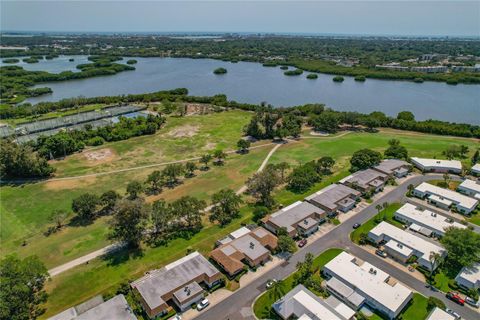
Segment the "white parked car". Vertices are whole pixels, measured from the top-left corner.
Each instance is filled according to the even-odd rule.
[[[480,307],[480,303],[479,301],[475,301],[475,300],[469,297],[466,297],[465,300],[466,303],[476,308],[479,308]]]
[[[446,308],[445,311],[455,317],[455,319],[459,320],[460,318],[461,320],[461,316],[456,312],[448,308]]]
[[[203,299],[199,304],[198,302],[197,309],[199,311],[200,311],[204,309],[210,304],[208,299]]]
[[[172,319],[173,320],[181,320],[182,319],[181,315],[177,315],[179,314],[175,315]]]

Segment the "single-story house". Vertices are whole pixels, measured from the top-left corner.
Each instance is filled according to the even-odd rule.
[[[210,253],[210,258],[223,268],[231,278],[243,270],[245,264],[251,267],[257,267],[270,259],[270,250],[272,251],[276,249],[277,245],[277,237],[261,227],[257,227],[249,232],[226,243],[222,244]]]
[[[447,160],[433,159],[413,157],[411,159],[412,164],[419,168],[423,172],[449,173],[458,174],[462,173],[462,165],[460,161],[456,160]]]
[[[480,263],[477,263],[470,267],[464,267],[456,277],[455,280],[457,284],[467,290],[474,289],[480,289]]]
[[[456,222],[451,219],[432,211],[421,208],[409,203],[406,203],[394,213],[394,218],[408,225],[409,228],[426,236],[442,237],[448,228],[453,227],[463,229],[468,228],[464,225]]]
[[[336,215],[338,211],[344,212],[344,213],[354,208],[356,204],[360,197],[361,193],[358,191],[347,186],[340,184],[333,184],[307,197],[305,200],[318,207],[322,209],[326,212],[328,216],[332,216]]]
[[[314,320],[348,320],[353,319],[356,312],[335,298],[323,300],[302,285],[299,284],[285,295],[285,296],[275,302],[272,307],[276,314],[283,320],[291,319]]]
[[[323,267],[323,273],[327,278],[326,286],[328,291],[351,308],[358,311],[362,306],[366,305],[373,309],[378,310],[390,319],[396,318],[408,304],[413,296],[413,292],[388,274],[380,269],[346,252],[342,252]]]
[[[66,310],[48,319],[49,320],[109,320],[113,319],[118,320],[137,320],[137,318],[123,295],[119,294],[106,301],[103,300],[102,296],[97,296],[81,304]]]
[[[364,194],[370,192],[377,192],[382,191],[388,179],[388,175],[372,169],[367,169],[365,170],[358,171],[340,180],[340,183],[357,190]]]
[[[263,219],[264,227],[277,235],[279,229],[284,228],[291,237],[294,237],[298,235],[303,236],[308,236],[317,231],[320,223],[323,223],[326,219],[326,212],[308,202],[297,201],[291,205],[284,208]]]
[[[405,177],[411,170],[411,165],[407,162],[402,160],[396,159],[386,159],[388,160],[383,160],[381,163],[376,166],[373,167],[373,169],[385,174],[386,174],[390,177],[394,177],[399,178]]]
[[[445,257],[447,253],[445,249],[439,245],[437,245],[418,236],[403,230],[392,225],[387,222],[383,221],[372,229],[368,234],[368,238],[377,245],[383,244],[384,248],[384,251],[397,261],[404,263],[413,256],[417,257],[417,263],[424,268],[428,270],[436,269],[438,265],[431,266],[430,255],[433,253],[439,254],[441,257]]]
[[[168,313],[169,307],[169,302],[173,303],[180,311],[184,311],[190,308],[192,304],[196,303],[204,298],[204,291],[200,284],[210,288],[214,286],[222,280],[222,275],[207,259],[197,252],[194,252],[160,269],[150,271],[143,277],[131,283],[131,287],[136,290],[141,303],[148,316],[152,318]]]
[[[457,191],[475,199],[480,200],[480,182],[479,180],[475,181],[474,180],[466,179],[458,186]]]
[[[413,195],[419,198],[423,199],[427,199],[428,202],[438,207],[448,210],[453,206],[455,206],[458,212],[464,214],[469,214],[475,209],[479,202],[479,200],[472,198],[451,190],[443,188],[424,182],[423,182],[413,190]]]

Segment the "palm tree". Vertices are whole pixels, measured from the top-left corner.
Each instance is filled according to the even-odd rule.
[[[443,176],[444,182],[446,187],[448,188],[449,186],[450,177],[448,173],[444,173]]]
[[[377,209],[378,213],[380,213],[383,207],[381,206],[383,205],[378,204],[374,207]]]
[[[430,274],[430,279],[434,280],[431,278],[433,277],[435,268],[440,264],[443,258],[442,257],[439,253],[434,252],[430,252],[429,259],[431,267]]]
[[[388,202],[384,202],[382,205],[383,209],[385,209],[389,206]]]
[[[276,301],[285,295],[285,291],[284,284],[283,280],[279,280],[275,282],[274,282],[269,289],[269,294],[271,298],[273,298],[274,301]]]

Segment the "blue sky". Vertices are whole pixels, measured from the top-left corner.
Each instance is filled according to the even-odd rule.
[[[36,31],[133,32],[260,32],[358,34],[480,36],[480,1],[311,1],[307,2],[299,1],[180,1],[46,1],[1,1],[1,30]]]

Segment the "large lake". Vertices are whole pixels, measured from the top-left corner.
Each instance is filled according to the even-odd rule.
[[[43,101],[55,101],[65,98],[80,96],[88,97],[140,93],[183,87],[188,88],[190,95],[212,95],[222,93],[227,95],[229,99],[240,102],[257,103],[264,101],[276,106],[289,106],[310,103],[323,103],[337,110],[346,110],[363,112],[382,111],[389,115],[396,115],[399,111],[406,110],[412,111],[418,119],[436,119],[448,121],[480,124],[480,85],[448,85],[444,83],[426,82],[419,84],[406,81],[376,80],[368,79],[364,82],[356,82],[352,77],[346,77],[343,83],[332,82],[333,75],[320,74],[317,80],[308,80],[305,73],[299,76],[285,76],[280,68],[263,67],[261,64],[244,62],[233,63],[207,59],[165,58],[134,58],[138,60],[135,71],[122,72],[117,75],[61,82],[39,84],[52,88],[53,94],[27,99],[32,103]],[[25,69],[58,72],[65,70],[75,70],[76,65],[87,61],[85,56],[74,56],[75,62],[69,62],[67,57],[62,56],[53,60],[44,60],[36,64],[21,64]],[[218,67],[225,67],[229,73],[222,75],[215,75],[211,72]]]

